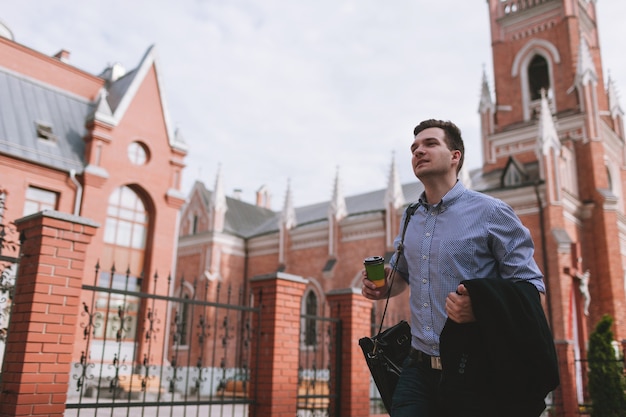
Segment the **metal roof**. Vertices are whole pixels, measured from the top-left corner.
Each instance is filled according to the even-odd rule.
[[[242,201],[234,198],[226,197],[227,203],[224,231],[245,238],[249,238],[278,232],[281,212],[277,212]],[[352,196],[345,197],[348,216],[386,210],[385,201],[386,188]],[[296,227],[304,225],[328,220],[330,201],[325,201],[319,203],[295,208],[296,216]],[[402,190],[407,204],[417,200],[423,190],[423,186],[419,181],[402,185]],[[211,191],[207,190],[202,182],[197,181],[196,186],[200,187],[207,211],[209,210]]]
[[[77,173],[82,173],[86,164],[84,138],[87,133],[86,121],[92,118],[106,118],[111,124],[117,124],[124,114],[147,73],[156,63],[155,47],[151,46],[148,50],[137,68],[114,80],[103,78],[106,83],[99,97],[90,100],[0,66],[0,153],[41,165],[69,172],[74,169]],[[182,136],[171,130],[167,111],[162,100],[161,104],[167,128],[170,145],[186,152],[187,148]],[[157,82],[160,84],[157,70]],[[113,70],[109,68],[105,72]]]
[[[260,225],[277,218],[276,212],[265,208],[250,204],[235,198],[226,197],[226,202],[227,208],[224,223],[224,231],[242,237],[247,237]],[[196,181],[195,186],[191,189],[198,189],[203,200],[205,207],[208,213],[212,191],[208,190],[201,181]]]
[[[0,152],[21,159],[65,171],[75,170],[80,173],[84,166],[84,143],[83,138],[86,133],[85,122],[88,115],[93,112],[94,104],[80,97],[7,70],[0,67],[0,129]],[[37,125],[51,127],[51,136],[47,139],[39,136]]]

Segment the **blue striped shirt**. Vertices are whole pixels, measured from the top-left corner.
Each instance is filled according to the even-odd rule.
[[[445,301],[448,294],[455,291],[459,283],[464,279],[493,278],[527,280],[536,286],[540,292],[545,292],[542,273],[533,258],[534,245],[528,230],[521,222],[511,207],[502,201],[482,193],[466,189],[458,180],[456,184],[445,196],[439,204],[431,205],[426,202],[424,193],[420,198],[420,205],[408,224],[404,244],[404,253],[398,263],[395,254],[391,262],[392,266],[397,263],[398,272],[410,284],[412,347],[432,355],[439,356],[439,337],[446,320]],[[400,233],[394,241],[396,249],[401,239]]]

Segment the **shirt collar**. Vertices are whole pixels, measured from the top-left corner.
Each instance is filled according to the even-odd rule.
[[[440,207],[442,211],[447,207],[453,204],[457,201],[460,196],[467,190],[461,181],[457,180],[454,186],[445,194],[440,203],[433,205],[429,204],[426,199],[425,191],[420,194],[419,200],[420,204],[426,207]]]

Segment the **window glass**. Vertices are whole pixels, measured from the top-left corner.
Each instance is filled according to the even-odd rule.
[[[148,158],[148,154],[146,149],[142,143],[136,142],[132,142],[128,147],[127,151],[127,155],[131,163],[135,165],[143,165],[147,162]]]
[[[117,189],[110,195],[108,203],[104,234],[104,246],[102,256],[102,263],[103,269],[99,276],[98,286],[125,291],[141,291],[146,239],[149,217],[143,202],[137,193],[129,187],[124,186]],[[96,320],[100,322],[95,331],[95,336],[125,343],[132,343],[135,339],[137,328],[137,315],[142,301],[138,297],[128,294],[108,294],[102,293],[96,302],[98,313]],[[117,272],[112,272],[113,266]]]
[[[548,91],[550,88],[550,84],[548,66],[546,59],[539,55],[536,55],[532,60],[528,68],[529,92],[532,100],[539,100],[541,97],[541,91],[544,90]]]
[[[44,210],[53,210],[57,208],[58,193],[40,188],[29,186],[26,191],[23,215],[25,216]]]
[[[317,343],[317,323],[316,319],[310,317],[305,320],[305,346],[315,346]],[[306,297],[305,306],[305,314],[312,316],[317,315],[318,303],[316,294],[311,290]]]
[[[143,203],[136,193],[128,187],[120,187],[110,195],[107,212],[108,216],[106,222],[104,237],[105,242],[114,244],[120,247],[126,247],[138,249],[143,249],[145,245],[145,239],[147,231],[147,221],[148,217]]]

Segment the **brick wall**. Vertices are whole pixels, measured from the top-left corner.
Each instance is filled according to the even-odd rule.
[[[53,211],[45,211],[16,221],[18,230],[24,234],[25,240],[22,246],[22,256],[17,275],[12,315],[9,326],[0,390],[0,416],[63,416],[65,407],[77,320],[86,249],[97,228],[95,224],[85,219]]]

